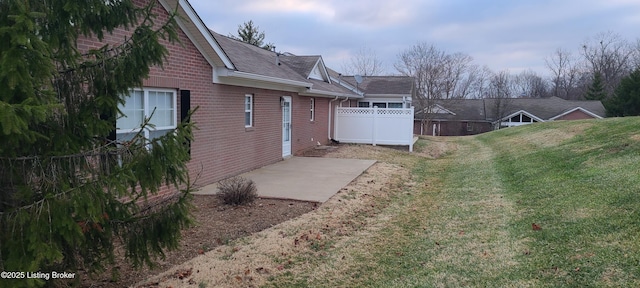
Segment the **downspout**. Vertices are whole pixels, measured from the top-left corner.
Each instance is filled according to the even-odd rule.
[[[336,98],[331,100],[328,105],[329,111],[328,128],[328,139],[332,139],[331,135],[332,121],[332,102],[337,101],[339,98],[337,95]]]
[[[345,99],[341,101],[340,102],[339,104],[341,108],[342,107],[342,103],[343,103],[349,100],[349,97],[345,97]]]

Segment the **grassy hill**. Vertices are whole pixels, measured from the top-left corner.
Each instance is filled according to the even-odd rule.
[[[479,136],[478,139],[492,148],[496,154],[494,162],[504,188],[504,196],[515,204],[518,217],[511,220],[509,232],[514,239],[526,239],[527,253],[518,257],[519,267],[512,277],[534,277],[545,286],[568,286],[585,287],[590,286],[635,287],[640,286],[640,181],[640,117],[592,121],[556,122],[504,130]],[[535,233],[519,228],[531,226],[533,222],[543,228]]]
[[[408,168],[411,181],[398,188],[387,190],[390,198],[375,205],[384,207],[380,214],[369,216],[369,224],[362,228],[364,232],[331,240],[334,245],[322,252],[323,257],[311,257],[305,260],[305,269],[294,269],[269,281],[268,287],[640,287],[640,118],[615,119],[543,123],[505,129],[472,137],[423,137],[415,146],[416,153],[402,153],[389,149],[384,153],[377,147],[374,156],[381,162],[401,165]]]
[[[386,154],[377,152],[378,161],[389,163],[398,163],[410,169],[411,181],[398,189],[388,191],[391,200],[380,214],[372,217],[362,233],[334,240],[332,248],[323,251],[325,257],[305,259],[307,268],[289,271],[282,276],[270,278],[269,287],[640,287],[640,117],[588,121],[562,121],[510,128],[472,137],[424,137],[416,145],[416,154],[401,154],[390,149]]]
[[[377,163],[316,210],[251,236],[233,241],[185,264],[182,268],[196,267],[193,282],[206,287],[576,287],[640,287],[640,117],[583,121],[561,121],[509,128],[473,137],[423,137],[415,144],[413,153],[380,146],[342,145],[328,157],[378,159]],[[189,285],[176,279],[162,286],[185,287]],[[199,271],[215,271],[218,276],[214,277]]]

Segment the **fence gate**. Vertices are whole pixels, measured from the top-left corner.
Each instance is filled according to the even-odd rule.
[[[408,145],[410,151],[413,151],[413,134],[414,108],[372,108],[336,107],[334,136],[336,140],[346,143],[352,143],[390,145]]]

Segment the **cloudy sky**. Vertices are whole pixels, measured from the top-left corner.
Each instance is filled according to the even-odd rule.
[[[629,41],[640,40],[640,0],[497,0],[487,1],[465,0],[229,0],[188,0],[209,28],[224,35],[235,34],[239,24],[252,20],[266,35],[266,42],[274,43],[278,51],[302,55],[321,55],[328,66],[340,71],[351,55],[363,48],[374,50],[389,74],[397,73],[393,65],[399,53],[419,42],[431,44],[449,53],[462,52],[474,57],[474,64],[486,65],[494,71],[508,70],[514,74],[528,68],[545,76],[548,72],[543,60],[558,48],[579,53],[581,44],[600,33],[610,31]]]

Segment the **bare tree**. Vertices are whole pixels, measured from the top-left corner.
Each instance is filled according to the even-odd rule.
[[[431,101],[437,99],[460,99],[472,97],[478,93],[474,90],[477,86],[476,81],[484,81],[482,70],[476,65],[472,64],[472,57],[463,53],[458,53],[448,54],[432,45],[423,42],[415,45],[399,54],[398,59],[394,66],[401,74],[414,77],[416,81],[417,97],[416,102],[422,107],[428,107]]]
[[[372,49],[364,47],[362,47],[348,60],[348,62],[343,64],[342,69],[345,74],[355,75],[370,76],[374,76],[381,75],[384,71],[383,63],[377,56],[376,52]]]
[[[423,42],[417,44],[402,52],[398,56],[398,62],[393,66],[403,75],[415,77],[416,85],[416,99],[413,100],[422,109],[432,107],[432,101],[436,99],[440,99],[439,81],[443,72],[440,64],[445,55],[443,51],[438,50],[435,46]]]
[[[475,71],[472,64],[473,58],[467,54],[461,53],[453,53],[455,54],[446,55],[442,60],[442,91],[443,95],[442,98],[449,99],[455,98],[456,99],[466,98],[470,92],[471,82],[475,75],[471,75],[470,73]]]
[[[579,82],[580,74],[579,66],[575,57],[569,52],[559,48],[550,56],[545,59],[546,66],[551,71],[552,75],[551,84],[552,84],[551,95],[565,99],[575,99],[579,98],[577,83]]]
[[[495,129],[499,129],[501,119],[505,117],[512,103],[512,97],[517,89],[514,85],[513,77],[508,70],[504,70],[492,75],[489,82],[488,89],[490,97],[486,101],[489,106],[488,116],[495,121]]]
[[[472,57],[463,53],[457,53],[449,54],[429,44],[422,42],[414,45],[399,54],[398,59],[394,66],[401,75],[411,76],[415,79],[416,95],[413,102],[419,109],[415,117],[420,118],[423,126],[428,126],[430,121],[429,117],[432,113],[436,102],[441,99],[460,99],[476,97],[481,93],[476,91],[477,87],[484,88],[485,77],[486,71],[473,64]]]
[[[630,43],[617,34],[610,31],[598,34],[582,45],[582,52],[590,77],[586,84],[587,86],[591,81],[592,75],[599,73],[602,79],[604,85],[605,93],[610,96],[618,85],[621,79],[629,74],[634,67],[632,67],[633,60],[636,59],[637,50],[632,47]]]
[[[487,65],[481,67],[475,66],[470,69],[470,81],[472,77],[472,87],[470,87],[471,91],[469,94],[468,98],[486,98],[490,97],[490,82],[492,77],[494,73]]]
[[[549,96],[549,91],[547,83],[539,76],[534,71],[530,70],[526,70],[514,76],[512,80],[514,84],[516,91],[514,91],[518,96],[525,97],[541,98]]]

